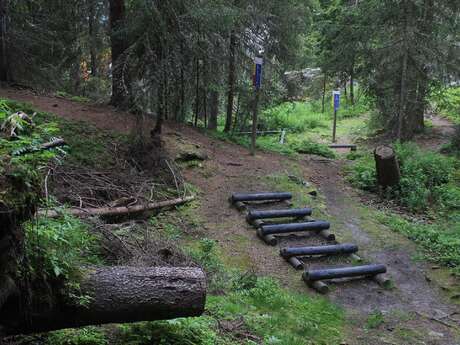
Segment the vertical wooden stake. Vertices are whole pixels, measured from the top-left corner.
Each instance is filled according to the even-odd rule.
[[[335,143],[336,143],[336,135],[337,119],[337,111],[338,110],[334,109],[334,113],[333,130],[333,135],[332,142]]]
[[[252,125],[252,134],[251,151],[251,155],[255,155],[256,148],[257,130],[258,112],[259,94],[259,90],[260,89],[256,88],[255,93],[255,98],[253,114]]]

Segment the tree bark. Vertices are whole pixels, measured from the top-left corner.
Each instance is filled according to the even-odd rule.
[[[391,147],[387,146],[379,146],[374,150],[374,155],[376,166],[377,181],[379,186],[386,187],[398,185],[400,178],[400,171],[398,161],[394,151]]]
[[[327,74],[325,71],[323,79],[323,84],[322,101],[322,113],[326,112],[325,111],[325,100],[326,94],[327,78]]]
[[[210,94],[210,115],[209,119],[208,128],[212,130],[216,130],[217,128],[218,117],[219,109],[219,91],[215,90],[212,90]]]
[[[87,268],[80,283],[82,295],[89,297],[90,303],[86,306],[78,306],[64,303],[51,310],[33,312],[28,316],[28,320],[24,319],[21,314],[13,310],[0,316],[0,323],[4,334],[9,335],[33,333],[92,325],[160,320],[198,316],[204,312],[206,293],[206,278],[202,269],[194,267],[131,267],[118,266],[99,268]]]
[[[355,104],[354,89],[354,67],[352,66],[350,70],[350,104],[353,105]]]
[[[195,111],[194,126],[197,127],[198,125],[199,110],[199,106],[200,102],[199,101],[200,97],[199,95],[200,75],[200,66],[199,59],[196,59],[196,79],[195,94],[196,92],[195,99]]]
[[[123,56],[126,47],[126,43],[120,32],[124,25],[125,19],[125,9],[124,0],[109,0],[110,10],[110,27],[111,31],[110,35],[111,41],[112,63],[112,92],[111,105],[118,106],[125,105],[127,101],[125,88],[126,78],[124,77]]]
[[[7,35],[8,23],[8,0],[0,0],[0,81],[5,82],[10,81],[10,75],[8,59],[8,44],[7,46],[8,39]]]
[[[226,121],[225,123],[224,132],[229,132],[232,126],[233,108],[235,87],[236,71],[236,52],[237,42],[236,33],[233,29],[230,35],[229,56],[229,64],[228,85],[228,89],[227,112]]]
[[[89,34],[90,56],[91,74],[94,78],[98,76],[97,45],[97,17],[96,4],[94,0],[89,0],[89,9],[88,28]]]

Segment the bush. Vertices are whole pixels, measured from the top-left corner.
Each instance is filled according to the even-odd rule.
[[[50,219],[41,217],[34,221],[28,222],[25,226],[26,236],[25,238],[26,248],[29,258],[31,272],[35,277],[39,279],[45,276],[53,279],[58,278],[63,278],[67,279],[78,272],[78,267],[87,264],[96,264],[101,262],[98,256],[99,247],[97,238],[94,234],[90,233],[88,226],[75,218],[64,214],[60,219]]]
[[[312,129],[321,127],[326,128],[329,126],[324,122],[328,120],[328,115],[315,111],[313,103],[295,102],[287,102],[264,111],[260,117],[260,122],[265,128],[274,130],[281,129],[287,129],[291,132],[297,133],[302,132],[308,129]]]
[[[442,115],[448,118],[454,122],[460,125],[460,87],[450,87],[439,90],[433,92],[431,97],[437,111]]]
[[[453,175],[460,163],[453,158],[442,155],[437,153],[421,151],[415,144],[408,143],[395,145],[397,156],[400,163],[401,173],[400,185],[389,192],[390,197],[395,198],[402,205],[407,207],[413,211],[426,211],[430,205],[436,204],[438,209],[453,209],[457,207],[456,202],[452,200],[458,195],[458,187],[453,181]],[[370,152],[361,158],[357,159],[349,171],[349,181],[360,189],[374,191],[377,186],[374,160]]]
[[[333,159],[336,157],[335,153],[326,145],[318,143],[313,142],[305,139],[300,141],[295,141],[289,145],[293,150],[299,153],[304,154],[313,154]]]

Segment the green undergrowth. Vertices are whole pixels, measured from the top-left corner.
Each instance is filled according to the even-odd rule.
[[[109,345],[108,339],[103,329],[96,327],[84,327],[86,328],[74,329],[68,329],[52,332],[49,334],[47,339],[45,343],[47,345]]]
[[[301,138],[297,135],[287,134],[285,138],[285,143],[281,145],[279,136],[275,135],[267,136],[259,136],[256,145],[257,149],[265,151],[275,152],[284,155],[296,157],[300,154],[309,154],[322,156],[328,158],[335,158],[336,156],[334,152],[325,144],[315,142],[307,138]],[[238,144],[249,149],[251,146],[251,140],[250,136],[239,136],[228,134],[221,132],[211,132],[210,135],[217,139]]]
[[[321,297],[295,293],[281,286],[277,280],[269,277],[261,277],[252,272],[247,272],[226,263],[223,250],[215,240],[207,238],[205,233],[201,233],[203,225],[196,211],[199,206],[198,201],[178,208],[177,212],[167,212],[151,218],[150,223],[166,237],[174,241],[198,264],[206,271],[208,282],[208,293],[205,313],[202,317],[120,325],[115,333],[116,344],[137,345],[157,344],[172,345],[187,345],[280,344],[287,345],[310,344],[336,344],[340,342],[344,323],[343,311]]]
[[[22,104],[10,101],[4,99],[0,99],[0,172],[2,188],[0,195],[0,202],[8,207],[14,208],[19,207],[31,198],[35,200],[39,197],[40,174],[50,160],[66,153],[61,148],[45,151],[39,151],[40,145],[53,139],[59,135],[59,129],[56,122],[44,118],[41,114],[36,114],[33,110]],[[13,192],[14,188],[13,181],[24,186],[22,193]]]
[[[99,239],[95,234],[90,231],[89,226],[78,219],[64,213],[61,217],[54,219],[43,217],[39,217],[35,220],[27,222],[24,227],[25,229],[25,241],[30,265],[29,270],[32,276],[43,275],[50,279],[62,278],[67,280],[71,279],[75,279],[79,272],[78,267],[90,264],[101,264],[101,260],[99,256]]]
[[[460,217],[455,221],[447,222],[439,221],[429,224],[412,221],[390,213],[383,213],[378,216],[378,220],[383,224],[390,228],[392,231],[400,233],[419,244],[423,250],[424,257],[433,262],[441,264],[452,269],[452,272],[460,278]]]
[[[449,87],[434,91],[431,96],[431,100],[439,114],[449,119],[455,123],[460,125],[460,87]]]
[[[285,143],[280,145],[280,134],[259,136],[257,140],[257,148],[261,150],[270,151],[295,157],[299,154],[309,154],[322,156],[328,158],[336,158],[335,152],[328,147],[332,140],[332,125],[333,121],[332,110],[328,102],[326,105],[325,112],[321,113],[321,105],[319,101],[312,100],[305,102],[286,102],[262,112],[259,117],[259,130],[286,130]],[[367,135],[366,129],[367,117],[371,105],[363,98],[354,106],[344,104],[338,113],[337,136],[339,142],[348,142],[353,138],[362,137]],[[250,148],[251,139],[249,135],[228,134],[218,131],[209,134],[218,139],[236,143],[245,147]]]
[[[193,258],[210,274],[214,277],[209,286],[205,315],[198,318],[179,319],[170,321],[150,322],[119,326],[118,344],[136,345],[153,344],[177,345],[188,344],[192,345],[237,344],[281,344],[286,345],[309,344],[335,344],[340,341],[343,327],[343,312],[322,297],[311,297],[292,292],[282,287],[276,280],[266,277],[259,277],[252,273],[245,273],[225,266],[220,259],[220,251],[215,240],[203,239],[189,251]],[[222,323],[239,326],[230,331],[221,328]]]
[[[398,232],[413,240],[421,246],[427,259],[450,267],[455,274],[459,274],[460,263],[460,160],[454,157],[432,152],[423,151],[414,144],[396,144],[395,148],[400,165],[401,175],[400,185],[385,192],[383,197],[394,201],[404,208],[407,214],[423,215],[430,220],[420,221],[414,220],[410,217],[404,218],[389,211],[377,218],[393,231]],[[354,186],[372,192],[377,192],[377,187],[374,158],[370,152],[356,158],[355,163],[347,168],[348,178]]]

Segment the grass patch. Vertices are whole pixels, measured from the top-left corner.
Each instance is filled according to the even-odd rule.
[[[389,227],[392,231],[400,233],[419,244],[423,249],[424,257],[433,262],[441,264],[451,268],[456,275],[460,277],[460,222],[456,221],[448,223],[444,222],[438,222],[431,224],[423,224],[410,221],[398,216],[391,214],[382,213],[378,216],[378,220],[383,224]]]
[[[379,311],[377,311],[370,314],[366,322],[365,328],[368,329],[375,329],[384,324],[385,320],[383,314]]]

